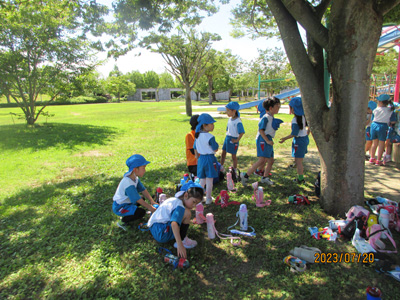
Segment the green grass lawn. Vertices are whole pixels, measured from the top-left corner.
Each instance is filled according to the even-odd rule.
[[[350,243],[341,240],[336,243],[311,238],[307,228],[311,226],[325,227],[333,217],[325,214],[314,197],[311,206],[295,206],[287,203],[288,196],[296,193],[312,195],[315,175],[310,169],[306,170],[306,185],[296,186],[292,181],[296,174],[295,169],[287,168],[291,161],[289,140],[285,144],[274,143],[277,162],[272,171],[275,186],[265,188],[265,197],[272,200],[271,206],[257,209],[251,198],[252,190],[236,183],[238,190],[230,199],[245,203],[249,211],[249,224],[255,228],[257,238],[243,238],[240,246],[236,247],[226,240],[208,240],[205,225],[192,225],[188,236],[198,241],[198,247],[188,251],[190,268],[184,271],[176,270],[165,264],[157,250],[159,244],[154,241],[149,232],[142,232],[135,228],[123,233],[114,223],[119,219],[111,212],[112,198],[116,188],[126,169],[125,159],[138,152],[151,162],[142,181],[152,195],[157,187],[162,187],[169,196],[173,195],[175,186],[186,171],[184,137],[190,131],[189,118],[184,113],[184,102],[92,104],[85,105],[51,106],[47,110],[55,115],[47,120],[40,118],[36,127],[27,127],[22,120],[13,120],[9,112],[20,113],[18,108],[0,108],[0,216],[0,299],[86,299],[102,298],[113,299],[169,299],[173,298],[192,299],[365,299],[365,291],[368,285],[380,287],[386,299],[395,299],[399,293],[398,282],[375,272],[373,266],[358,263],[308,264],[308,269],[302,273],[292,273],[282,260],[295,246],[306,245],[320,248],[324,252],[355,252]],[[254,109],[241,113],[246,133],[241,141],[239,152],[239,168],[245,171],[256,159],[255,138],[258,121]],[[226,234],[227,227],[235,223],[238,206],[220,207],[213,204],[204,210],[215,215],[217,231]],[[218,117],[213,134],[222,148],[227,119]],[[281,114],[277,116],[285,121],[277,132],[275,140],[289,134],[291,116]],[[226,187],[225,182],[214,186],[213,197]],[[172,241],[164,246],[176,253]],[[232,161],[228,155],[226,167]],[[311,140],[310,149],[316,148]],[[194,109],[194,113],[205,109]]]

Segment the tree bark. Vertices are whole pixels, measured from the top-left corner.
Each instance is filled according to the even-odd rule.
[[[185,92],[185,97],[186,115],[188,116],[192,116],[192,112],[191,97],[191,90],[188,83],[187,85],[186,83]]]
[[[208,83],[209,100],[209,104],[211,105],[213,100],[213,77],[209,75],[207,75]]]
[[[312,30],[304,29],[311,34],[318,32],[318,39],[308,39],[308,53],[304,47],[297,26],[296,21],[280,0],[267,0],[269,6],[277,22],[287,54],[300,87],[306,117],[320,154],[321,168],[321,197],[320,202],[325,211],[334,216],[341,215],[354,205],[363,204],[364,196],[364,147],[365,141],[364,132],[365,120],[369,91],[369,80],[380,34],[383,18],[374,10],[373,1],[355,1],[339,0],[333,1],[331,9],[331,22],[329,26],[329,39],[321,36],[320,23]],[[328,67],[332,77],[333,98],[331,107],[326,106],[322,72],[323,68],[322,49],[316,43],[324,44],[327,40]],[[308,21],[306,26],[313,26]]]

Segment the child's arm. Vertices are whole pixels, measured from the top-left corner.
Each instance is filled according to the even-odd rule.
[[[141,198],[140,200],[137,200],[137,203],[146,208],[150,211],[153,212],[156,210],[153,206],[149,204]]]
[[[196,149],[194,149],[196,159],[199,159],[199,155],[200,156]]]
[[[180,228],[178,223],[174,221],[171,222],[171,226],[177,245],[177,253],[178,257],[181,257],[186,258],[186,250],[184,246],[183,245],[182,240],[180,234]]]
[[[293,138],[295,136],[291,135],[289,135],[280,139],[279,143],[282,143],[289,139]]]
[[[143,196],[150,201],[151,205],[157,204],[153,199],[150,194],[147,190],[147,189],[143,191],[142,192]]]
[[[265,141],[266,143],[272,146],[274,143],[274,142],[268,139],[265,133],[265,130],[261,129],[260,128],[259,132],[261,136]]]
[[[238,143],[244,134],[245,133],[242,133],[238,135],[240,136],[236,139],[235,139],[230,140],[234,143]]]

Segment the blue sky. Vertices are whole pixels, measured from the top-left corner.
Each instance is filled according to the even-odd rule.
[[[263,38],[254,41],[248,38],[235,39],[229,35],[233,28],[229,23],[231,16],[230,10],[241,2],[238,0],[231,0],[229,4],[220,6],[219,12],[211,17],[206,17],[199,27],[199,30],[208,32],[217,33],[222,37],[222,40],[213,43],[213,48],[219,51],[227,49],[231,49],[233,54],[239,56],[244,60],[249,61],[257,57],[258,53],[257,49],[263,49],[279,47],[283,50],[283,46],[281,42],[276,39],[269,39]],[[103,66],[96,68],[103,77],[107,77],[110,72],[116,64],[121,72],[125,73],[136,70],[142,73],[151,70],[160,73],[165,71],[166,64],[160,54],[155,53],[142,49],[136,49],[115,61],[114,59],[109,59]],[[97,0],[98,3],[110,5],[111,7],[112,0]],[[106,53],[99,53],[98,58],[102,60],[106,59]],[[142,56],[134,56],[140,52]]]

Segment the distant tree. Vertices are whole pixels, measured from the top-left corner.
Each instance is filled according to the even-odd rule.
[[[107,13],[107,7],[98,5],[92,1],[76,0],[72,1],[62,0],[44,0],[40,1],[3,1],[0,13],[0,77],[1,87],[19,106],[23,111],[27,124],[33,125],[46,107],[37,108],[36,103],[39,94],[49,91],[51,95],[50,102],[66,90],[72,79],[86,70],[94,67],[94,63],[91,63],[90,50],[92,45],[86,40],[85,35],[89,30],[95,31],[102,23],[102,16]]]
[[[133,71],[126,74],[129,80],[133,83],[134,83],[137,89],[144,88],[145,88],[144,76],[138,71]]]
[[[159,83],[160,81],[158,88],[174,88],[175,86],[174,78],[173,77],[170,73],[166,72],[164,72],[159,75]]]
[[[121,75],[119,76],[109,76],[106,82],[106,90],[110,93],[117,97],[117,101],[120,102],[120,100],[121,96],[135,93],[136,89],[134,84],[130,81],[126,75]]]
[[[153,51],[160,53],[169,66],[167,70],[177,78],[185,88],[186,115],[191,116],[192,114],[191,98],[190,94],[192,90],[197,83],[199,79],[203,74],[206,66],[210,59],[211,42],[222,39],[218,35],[207,33],[200,33],[199,37],[195,30],[191,29],[186,32],[181,29],[181,34],[168,37],[164,35],[162,36],[153,37],[152,43],[156,43],[157,47]]]
[[[159,85],[159,76],[156,72],[152,71],[148,71],[143,75],[145,88],[157,88]]]
[[[394,48],[392,48],[387,51],[386,51],[381,55],[376,55],[375,61],[374,62],[372,72],[374,74],[396,75],[397,71],[398,53]]]

